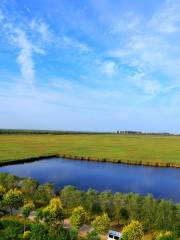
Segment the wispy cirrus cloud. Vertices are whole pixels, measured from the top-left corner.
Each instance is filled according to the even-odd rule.
[[[157,81],[157,80],[152,78],[145,73],[143,72],[139,72],[134,74],[130,77],[129,76],[129,81],[133,82],[133,83],[136,87],[141,89],[143,92],[149,96],[149,97],[145,99],[149,99],[156,96],[157,94],[162,93],[167,93],[176,87],[172,85],[162,85],[161,82]]]
[[[180,80],[178,76],[178,70],[180,63],[180,48],[177,43],[179,38],[178,32],[180,27],[180,19],[179,15],[180,7],[180,1],[170,0],[166,0],[162,7],[152,15],[149,19],[145,19],[139,24],[140,18],[136,21],[138,24],[134,24],[132,28],[127,27],[133,22],[134,15],[129,15],[129,19],[123,22],[123,27],[118,28],[118,33],[121,33],[120,37],[120,41],[124,43],[123,47],[119,48],[118,46],[108,52],[109,56],[120,60],[121,63],[133,68],[133,70],[128,77],[129,81],[131,79],[133,84],[134,84],[143,90],[145,94],[149,94],[155,96],[162,92],[171,91],[175,85],[180,85]],[[128,35],[123,32],[131,32]],[[114,34],[112,30],[111,34]]]
[[[21,24],[19,25],[7,16],[5,15],[1,15],[3,16],[1,26],[1,34],[2,36],[5,32],[5,35],[9,44],[18,49],[18,51],[16,60],[20,67],[21,74],[26,83],[30,84],[32,88],[34,84],[35,74],[35,65],[33,57],[34,54],[43,54],[45,53],[41,45],[37,43],[36,44],[37,39],[33,40],[32,35],[36,34],[36,32],[31,32],[28,26],[28,25]]]
[[[62,36],[64,37],[60,38],[60,40],[65,46],[77,49],[81,52],[90,52],[92,50],[88,45],[77,40],[67,36]]]
[[[74,82],[71,78],[71,80],[58,77],[58,78],[51,79],[47,86],[56,90],[66,93],[67,96],[77,96],[81,98],[79,99],[84,99],[84,102],[86,98],[89,100],[98,99],[98,101],[104,102],[115,99],[121,99],[121,98],[123,94],[120,90],[116,89],[109,89],[104,87],[104,88],[100,87],[95,89],[92,87],[91,87],[84,83],[78,82]]]
[[[102,62],[100,67],[103,74],[109,77],[113,77],[116,73],[117,75],[118,69],[117,64],[113,61],[104,61],[106,62]]]
[[[162,8],[156,13],[150,21],[149,24],[149,26],[153,28],[154,31],[165,34],[171,34],[176,32],[180,30],[180,17],[178,13],[179,13],[180,4],[179,0],[175,1],[176,0],[166,0],[163,4]]]
[[[139,28],[139,25],[141,21],[140,17],[136,15],[132,12],[127,12],[129,13],[124,14],[124,16],[121,16],[119,20],[114,23],[110,29],[109,33],[117,34],[120,33],[124,32],[125,33],[135,31]]]
[[[21,23],[17,23],[14,19],[9,17],[9,15],[3,14],[3,11],[0,11],[0,15],[1,27],[0,33],[3,38],[6,37],[10,45],[11,45],[18,50],[16,61],[19,64],[22,77],[27,83],[33,86],[36,79],[36,63],[35,59],[36,55],[45,55],[47,50],[46,48],[48,44],[52,46],[69,48],[77,50],[82,53],[89,53],[92,49],[88,45],[68,36],[60,34],[60,35],[56,34],[44,20],[40,19],[33,19],[30,21],[25,18],[23,18]],[[60,47],[59,51],[62,49]]]
[[[35,20],[33,19],[30,23],[30,29],[31,27],[32,31],[35,31],[39,33],[43,41],[48,42],[46,43],[50,43],[53,42],[55,37],[53,33],[52,32],[51,30],[50,32],[49,25],[47,23],[42,20]]]
[[[35,74],[34,64],[32,55],[33,53],[33,47],[31,43],[27,37],[26,33],[20,29],[16,28],[13,32],[12,36],[11,38],[18,48],[20,49],[17,57],[17,61],[20,66],[21,71],[23,79],[28,83],[33,84],[33,82]]]

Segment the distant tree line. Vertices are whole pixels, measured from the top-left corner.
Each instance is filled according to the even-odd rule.
[[[174,134],[166,132],[146,132],[136,131],[122,130],[114,132],[104,132],[86,131],[67,131],[49,130],[37,130],[19,129],[0,129],[0,134],[37,134],[49,134],[56,135],[73,134],[90,134],[88,135],[95,134],[99,135],[108,134],[113,134],[130,135],[155,135],[172,136],[179,136],[179,134]]]
[[[48,130],[36,130],[20,129],[0,129],[0,134],[50,134],[55,135],[72,134],[113,134],[113,132],[99,132],[83,131],[64,131]]]
[[[134,131],[130,131],[125,130],[121,131],[117,131],[117,134],[128,135],[158,135],[169,136],[173,135],[171,136],[175,135],[179,135],[178,134],[174,134],[166,132],[148,132]]]
[[[28,178],[19,178],[13,175],[5,173],[0,173],[0,240],[9,239],[46,240],[61,240],[65,239],[69,240],[78,239],[78,229],[85,223],[91,224],[93,230],[83,239],[90,240],[98,240],[101,233],[106,233],[114,225],[119,226],[119,230],[122,229],[123,236],[122,240],[142,240],[144,234],[150,232],[154,232],[154,239],[159,240],[176,240],[180,235],[180,204],[176,204],[171,201],[154,199],[152,195],[143,196],[133,193],[124,194],[119,192],[113,193],[109,191],[98,192],[91,188],[87,191],[81,191],[72,186],[66,186],[57,192],[52,184],[48,183],[41,185],[35,180]],[[71,228],[65,229],[63,226],[64,219],[70,219],[71,224]]]
[[[80,131],[64,131],[48,130],[34,130],[18,129],[0,129],[0,134],[49,134],[56,135],[73,134],[113,134],[116,132],[102,132]]]

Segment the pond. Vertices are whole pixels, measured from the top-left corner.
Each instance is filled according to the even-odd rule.
[[[123,192],[135,192],[144,195],[149,193],[153,194],[154,197],[159,198],[171,199],[177,202],[180,202],[180,169],[172,168],[160,168],[119,164],[97,162],[91,161],[73,160],[58,158],[54,158],[50,159],[45,159],[37,161],[17,164],[0,167],[0,172],[8,172],[16,175],[20,177],[30,177],[38,180],[40,183],[51,182],[58,188],[62,188],[66,185],[73,185],[80,189],[85,190],[91,187],[99,191],[108,190]]]

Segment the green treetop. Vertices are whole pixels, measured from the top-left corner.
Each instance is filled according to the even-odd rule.
[[[92,223],[92,225],[95,231],[100,234],[102,233],[106,233],[109,229],[110,225],[110,220],[107,214],[105,213],[101,216],[97,216]]]
[[[71,221],[72,226],[77,229],[79,229],[79,227],[83,225],[84,222],[85,224],[86,216],[87,215],[83,207],[80,206],[74,209],[70,219]]]
[[[12,215],[12,211],[14,207],[15,209],[19,208],[22,204],[23,200],[23,196],[21,191],[15,188],[16,189],[11,189],[6,193],[3,195],[3,204],[11,209],[10,210],[11,215]]]
[[[131,223],[123,228],[122,237],[123,240],[142,240],[143,238],[143,229],[141,223],[137,221],[132,220]]]

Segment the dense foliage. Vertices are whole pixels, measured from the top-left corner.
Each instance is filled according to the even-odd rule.
[[[38,184],[35,180],[28,178],[23,179],[6,173],[0,173],[0,240],[9,239],[21,239],[40,240],[47,239],[51,240],[58,239],[69,239],[73,240],[78,238],[78,229],[85,223],[92,226],[93,231],[89,232],[85,239],[90,239],[95,240],[99,239],[98,234],[105,233],[115,225],[122,231],[124,240],[138,239],[142,239],[144,234],[150,232],[154,232],[154,239],[159,240],[171,240],[178,239],[180,232],[180,205],[169,201],[154,199],[151,195],[143,196],[132,193],[127,194],[119,193],[113,193],[110,191],[98,192],[91,188],[87,192],[81,191],[72,186],[66,186],[58,192],[56,192],[53,185],[49,183],[42,185]],[[64,228],[64,219],[69,219],[71,223],[69,227]]]
[[[70,219],[71,221],[72,228],[73,227],[77,229],[78,229],[85,223],[86,219],[86,213],[83,207],[79,206],[80,207],[76,207],[73,211]]]
[[[144,234],[143,233],[143,229],[141,224],[137,221],[134,221],[134,219],[129,225],[125,226],[122,233],[123,236],[123,240],[142,240]]]
[[[110,220],[107,214],[108,213],[104,213],[102,216],[98,216],[93,220],[92,225],[95,231],[100,234],[102,233],[106,233],[110,227]]]

